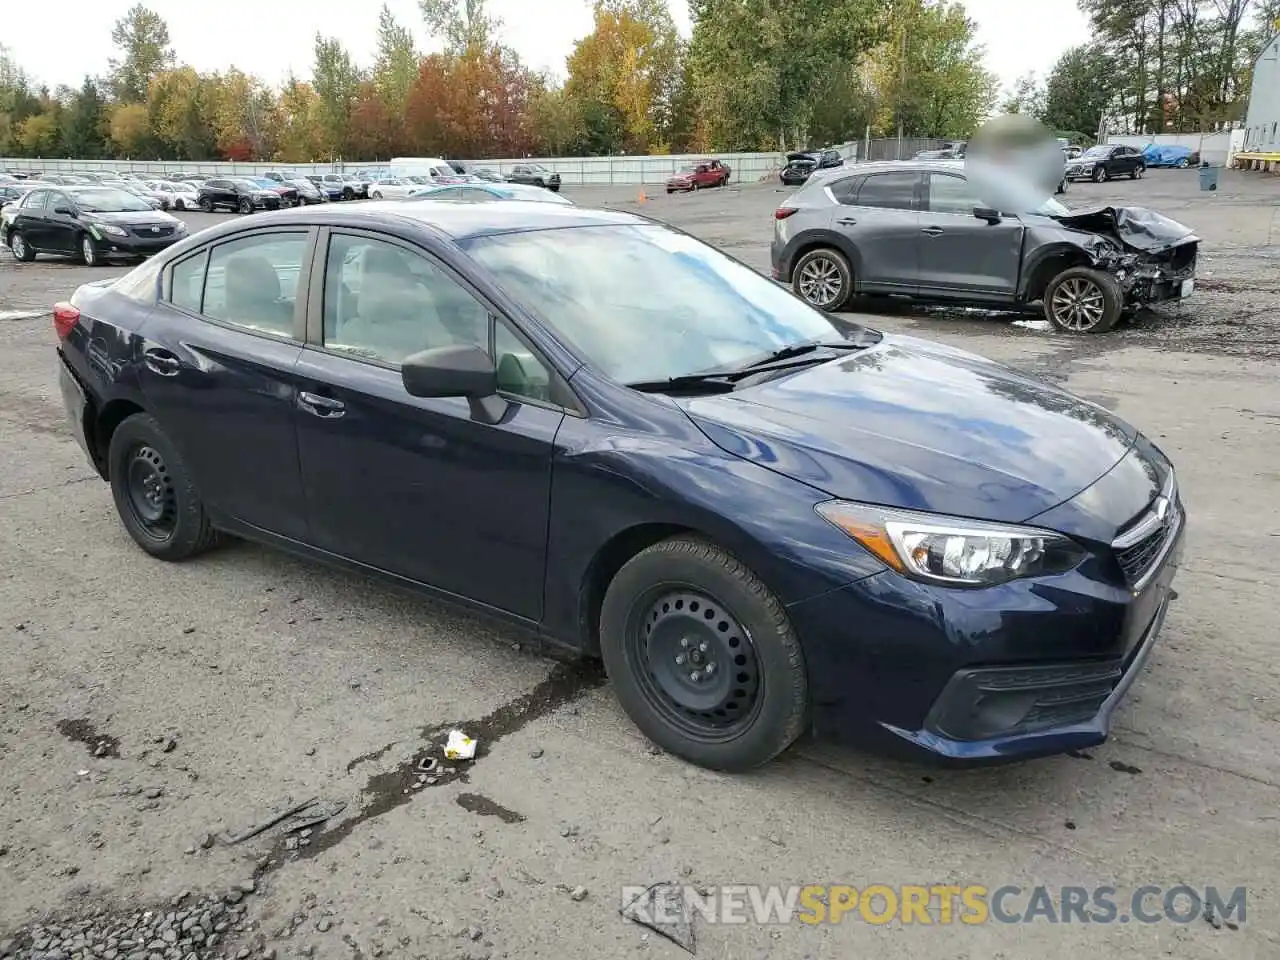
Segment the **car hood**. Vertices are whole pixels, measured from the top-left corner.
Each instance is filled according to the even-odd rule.
[[[95,212],[83,214],[84,219],[96,222],[123,225],[175,224],[177,219],[166,213],[154,209],[146,211]]]
[[[875,348],[732,393],[679,401],[710,440],[725,451],[844,499],[988,520],[1022,523],[1072,498],[1112,469],[1136,441],[1136,430],[1101,407],[983,358],[914,338],[887,335]]]
[[[1073,210],[1069,214],[1053,217],[1056,222],[1073,229],[1091,233],[1113,236],[1126,246],[1142,252],[1156,253],[1199,240],[1189,227],[1147,208],[1136,207],[1100,206],[1092,209]]]

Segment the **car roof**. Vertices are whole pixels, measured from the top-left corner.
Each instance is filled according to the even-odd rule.
[[[286,223],[292,220],[323,223],[334,226],[366,227],[411,222],[434,228],[457,242],[476,237],[548,229],[574,227],[649,224],[649,219],[627,212],[532,201],[512,200],[497,205],[422,201],[374,201],[353,205],[325,205],[318,211],[316,207],[297,207],[272,213],[254,223]]]

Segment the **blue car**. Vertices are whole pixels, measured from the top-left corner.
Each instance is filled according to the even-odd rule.
[[[1113,710],[1148,658],[1171,600],[1185,521],[1173,465],[1145,436],[1101,407],[993,362],[924,340],[881,333],[816,310],[757,272],[686,234],[631,213],[512,201],[499,205],[460,203],[329,204],[219,224],[180,242],[116,282],[86,285],[54,310],[61,389],[74,435],[111,491],[124,529],[152,557],[183,561],[235,534],[470,606],[603,662],[623,709],[663,749],[711,769],[744,770],[770,761],[805,731],[911,756],[970,762],[1022,758],[1093,746],[1105,739]]]

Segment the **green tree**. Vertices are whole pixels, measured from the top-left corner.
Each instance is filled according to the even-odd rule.
[[[1115,96],[1118,85],[1124,82],[1117,69],[1114,57],[1102,46],[1096,43],[1074,47],[1063,53],[1050,71],[1045,86],[1043,121],[1051,127],[1063,131],[1077,131],[1093,136],[1099,130],[1105,111]]]
[[[28,117],[19,123],[16,132],[16,141],[24,155],[32,157],[50,157],[59,153],[60,130],[57,116],[51,112],[45,112]]]
[[[329,157],[343,156],[349,144],[352,115],[361,78],[360,74],[349,53],[339,40],[317,34],[315,42],[315,62],[313,72],[313,87],[318,98],[317,111],[319,146]]]
[[[201,76],[189,65],[158,73],[151,81],[147,101],[151,127],[166,156],[176,159],[193,160],[213,159],[218,156],[216,136],[212,116],[218,78]]]
[[[145,98],[152,78],[174,61],[167,24],[164,19],[139,2],[114,24],[111,34],[112,42],[122,55],[110,60],[112,88],[117,99],[126,103],[141,103]]]
[[[1001,111],[1008,114],[1022,114],[1042,120],[1045,112],[1045,88],[1033,70],[1018,78],[1000,106]]]
[[[86,77],[79,91],[71,93],[63,111],[62,143],[66,152],[71,157],[86,159],[103,158],[107,149],[105,130],[106,124],[106,103],[93,79]]]
[[[433,35],[443,39],[448,53],[459,55],[469,50],[486,50],[495,43],[502,21],[488,14],[486,0],[419,0],[420,11],[426,24]]]
[[[385,3],[379,16],[377,55],[372,73],[372,80],[387,110],[392,117],[403,119],[408,94],[418,76],[419,58],[411,32],[397,21]]]

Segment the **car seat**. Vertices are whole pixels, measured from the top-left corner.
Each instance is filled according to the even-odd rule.
[[[281,299],[281,283],[276,270],[265,257],[240,253],[228,259],[225,265],[224,279],[226,320],[286,336],[293,335],[294,303]]]

